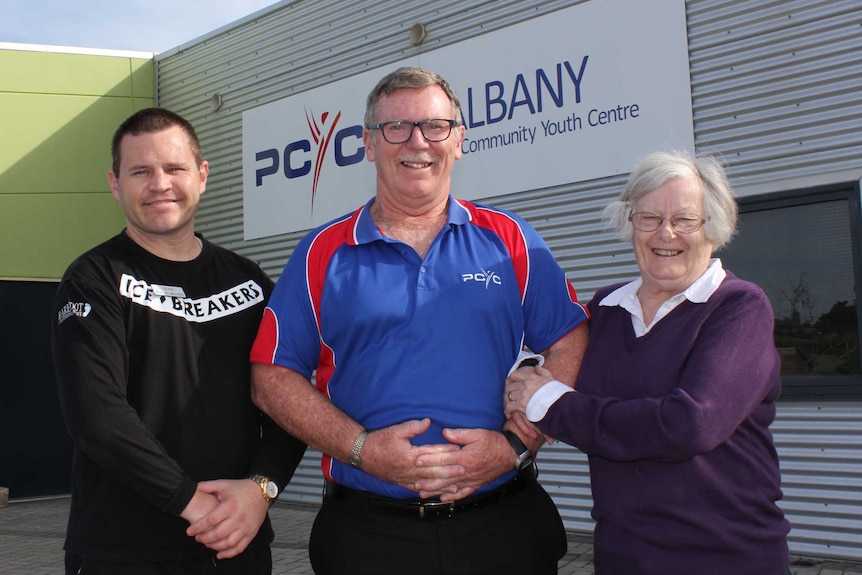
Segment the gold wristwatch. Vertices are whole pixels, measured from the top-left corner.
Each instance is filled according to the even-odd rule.
[[[279,494],[279,488],[277,484],[269,478],[263,475],[252,475],[247,477],[259,485],[263,497],[267,502],[271,504]]]

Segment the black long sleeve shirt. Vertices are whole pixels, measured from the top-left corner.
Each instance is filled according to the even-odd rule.
[[[184,558],[207,553],[207,549],[185,534],[188,523],[179,516],[193,496],[198,480],[243,478],[254,472],[267,475],[284,488],[302,457],[306,446],[280,429],[251,403],[248,354],[273,283],[253,262],[204,240],[201,255],[189,262],[168,261],[149,253],[122,233],[78,258],[67,270],[54,301],[53,349],[62,410],[73,441],[72,501],[65,549],[104,560],[145,561]],[[267,546],[274,538],[268,517],[250,547]]]

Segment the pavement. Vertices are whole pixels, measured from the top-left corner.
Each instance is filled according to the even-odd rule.
[[[70,499],[66,497],[40,499],[12,500],[6,508],[0,508],[0,575],[63,575],[63,541]],[[318,507],[277,501],[270,511],[276,537],[272,547],[274,575],[313,575],[307,552],[307,542],[312,523]],[[592,560],[592,538],[590,534],[568,532],[568,551],[559,564],[559,575],[594,575]],[[791,571],[792,575],[862,575],[862,563],[810,557],[791,557]]]

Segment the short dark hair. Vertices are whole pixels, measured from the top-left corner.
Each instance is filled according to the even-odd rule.
[[[137,135],[160,132],[174,126],[179,126],[186,134],[192,149],[196,164],[199,168],[203,161],[199,139],[191,123],[178,114],[163,108],[152,107],[140,110],[129,117],[118,127],[113,136],[111,145],[112,161],[112,169],[115,176],[119,177],[119,172],[121,160],[120,153],[120,145],[124,137],[128,135]]]
[[[381,96],[388,96],[400,89],[418,89],[433,86],[439,86],[446,94],[451,103],[453,118],[459,124],[461,120],[460,103],[457,95],[448,82],[436,73],[421,68],[409,67],[401,67],[382,78],[368,96],[365,117],[366,127],[377,122],[376,106]]]

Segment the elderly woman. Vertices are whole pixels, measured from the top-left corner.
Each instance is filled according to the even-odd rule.
[[[632,173],[620,199],[606,208],[605,215],[623,239],[631,241],[641,274],[636,280],[599,289],[588,306],[592,315],[590,341],[574,388],[555,381],[540,367],[521,368],[511,375],[506,386],[506,414],[522,411],[545,434],[579,448],[589,456],[593,500],[595,569],[597,574],[731,574],[782,575],[789,572],[786,535],[790,527],[776,501],[781,498],[779,465],[770,430],[780,390],[780,361],[773,342],[773,311],[760,287],[733,276],[711,253],[727,243],[735,232],[737,207],[722,167],[713,159],[680,153],[655,153],[643,160]]]

